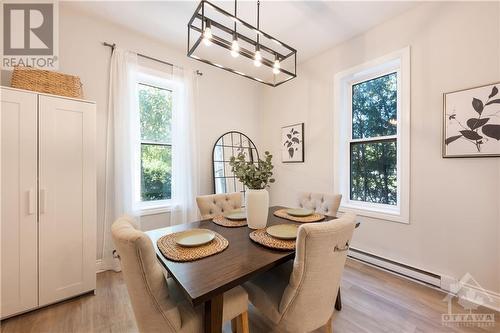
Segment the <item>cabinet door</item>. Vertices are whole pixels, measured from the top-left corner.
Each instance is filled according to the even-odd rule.
[[[1,246],[0,278],[1,282],[1,314],[2,318],[37,307],[38,301],[37,241],[37,206],[36,202],[37,184],[37,98],[36,94],[1,88],[0,92],[1,152],[1,218],[0,222]]]
[[[96,175],[94,151],[95,147],[95,104],[55,97],[39,96],[39,273],[39,300],[40,306],[48,304],[95,289],[96,265]]]

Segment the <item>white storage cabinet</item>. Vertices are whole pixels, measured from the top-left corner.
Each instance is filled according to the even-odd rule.
[[[96,178],[95,155],[95,104],[91,102],[2,87],[0,91],[1,153],[1,211],[0,314],[2,319],[94,290],[96,286]]]

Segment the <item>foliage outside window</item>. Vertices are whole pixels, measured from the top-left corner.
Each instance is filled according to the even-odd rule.
[[[389,205],[398,205],[397,172],[397,116],[398,94],[397,73],[391,73],[352,85],[351,95],[352,107],[352,129],[350,144],[350,200]]]
[[[140,197],[141,201],[147,201],[166,200],[171,199],[172,161],[171,129],[172,109],[172,91],[165,89],[145,84],[138,83],[138,91],[140,118],[141,144],[141,170],[140,174],[141,184],[141,190]]]
[[[335,140],[334,159],[335,167],[334,190],[342,195],[339,212],[352,212],[360,216],[403,223],[410,223],[409,197],[410,193],[410,77],[410,47],[406,47],[339,72],[335,76],[335,94],[334,135]]]

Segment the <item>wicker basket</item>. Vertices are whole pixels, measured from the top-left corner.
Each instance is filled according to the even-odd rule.
[[[83,98],[82,85],[79,77],[56,72],[53,71],[41,70],[28,67],[16,66],[14,69],[11,82],[11,86],[15,88],[24,89],[39,92],[75,98]]]

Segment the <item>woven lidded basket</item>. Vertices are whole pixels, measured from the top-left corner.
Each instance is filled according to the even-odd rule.
[[[82,84],[79,77],[52,71],[36,69],[30,67],[16,66],[14,69],[11,82],[11,87],[39,92],[75,98],[83,98]]]

